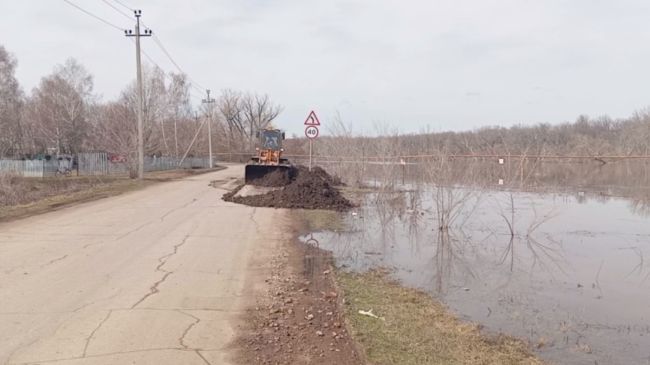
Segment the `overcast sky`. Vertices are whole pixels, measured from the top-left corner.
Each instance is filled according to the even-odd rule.
[[[227,0],[120,0],[143,11],[143,21],[154,31],[181,67],[200,84],[215,90],[228,88],[266,93],[285,107],[278,124],[291,132],[302,133],[302,123],[310,109],[315,109],[325,126],[338,113],[360,133],[373,133],[377,124],[408,132],[470,129],[486,125],[505,125],[572,121],[580,114],[624,117],[650,104],[650,0],[363,0]],[[0,1],[0,42],[19,59],[18,77],[27,93],[56,65],[70,56],[79,59],[95,77],[95,91],[107,99],[114,98],[135,75],[134,45],[118,31],[57,0]],[[70,0],[122,28],[133,27],[133,23],[100,0]],[[174,67],[150,39],[143,39],[143,48],[164,70],[173,71]]]

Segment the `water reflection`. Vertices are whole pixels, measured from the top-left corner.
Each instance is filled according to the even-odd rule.
[[[308,285],[313,290],[319,291],[324,290],[325,286],[322,280],[314,280],[319,276],[328,268],[328,263],[327,261],[328,257],[320,248],[320,244],[317,238],[315,238],[313,233],[304,239],[305,249],[303,260],[303,276],[308,279],[310,283]]]
[[[650,355],[650,263],[650,218],[631,209],[629,200],[591,193],[532,193],[515,190],[490,190],[425,184],[402,187],[401,191],[371,194],[364,205],[348,218],[349,232],[313,234],[322,247],[333,252],[337,265],[359,271],[380,267],[393,269],[395,277],[406,285],[427,291],[447,304],[462,316],[482,323],[490,330],[506,332],[539,344],[542,356],[563,363],[643,363]]]
[[[596,161],[570,160],[563,162],[556,160],[524,159],[510,159],[506,157],[503,166],[494,158],[435,159],[430,161],[420,160],[409,161],[404,170],[400,165],[369,165],[339,164],[325,165],[330,170],[342,177],[349,176],[349,170],[362,171],[366,179],[374,185],[390,188],[401,185],[403,172],[406,182],[417,189],[423,185],[429,185],[433,182],[439,185],[468,187],[507,191],[564,193],[573,195],[580,203],[595,199],[604,202],[612,198],[627,198],[631,203],[629,208],[646,217],[650,214],[650,161],[637,160],[610,161],[605,164]]]
[[[467,259],[470,256],[469,251],[476,252],[467,239],[458,239],[451,229],[438,229],[434,246],[434,254],[432,262],[433,271],[429,288],[439,295],[445,295],[449,287],[449,284],[453,282],[453,278],[455,273],[460,276],[465,275],[472,279],[476,279],[477,277],[472,268],[471,261]]]

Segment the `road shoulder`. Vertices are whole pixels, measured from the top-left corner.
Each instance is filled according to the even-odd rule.
[[[242,364],[274,364],[278,363],[291,364],[324,364],[357,365],[365,363],[360,357],[355,345],[347,332],[341,308],[340,298],[332,275],[333,271],[330,257],[318,248],[305,246],[296,239],[303,230],[303,222],[297,220],[296,211],[286,211],[286,221],[281,223],[286,229],[286,239],[280,243],[267,265],[266,276],[259,280],[249,281],[247,293],[255,293],[256,300],[250,302],[240,320],[237,337],[233,344],[234,362]]]

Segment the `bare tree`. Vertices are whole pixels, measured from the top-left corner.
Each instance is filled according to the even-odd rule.
[[[242,141],[246,135],[246,132],[244,124],[244,120],[242,104],[242,97],[241,93],[229,89],[221,91],[223,92],[217,102],[217,107],[222,117],[225,122],[228,133],[228,151],[231,155],[233,150],[242,147],[234,141]],[[232,161],[232,155],[229,157]]]
[[[143,107],[143,131],[145,154],[154,154],[161,153],[165,146],[165,142],[162,137],[162,124],[167,106],[167,94],[165,82],[165,75],[161,69],[145,67],[143,74],[143,86],[144,90]],[[119,102],[127,106],[130,110],[128,117],[134,126],[136,125],[137,101],[136,86],[134,81],[122,92]]]
[[[97,106],[94,111],[93,116],[93,144],[97,149],[120,155],[127,158],[130,164],[130,169],[134,178],[136,171],[135,163],[136,159],[137,130],[132,109],[123,98],[121,101],[111,102]]]
[[[179,125],[183,120],[187,120],[192,115],[192,109],[190,101],[190,94],[189,92],[190,84],[186,75],[182,74],[170,74],[171,80],[167,90],[167,106],[163,120],[162,129],[162,135],[168,154],[171,154],[170,149],[167,144],[167,138],[165,132],[165,124],[171,121],[173,133],[173,155],[179,157]]]
[[[17,65],[17,61],[12,55],[8,53],[4,47],[0,45],[0,156],[12,155],[16,155],[21,152],[22,138],[21,115],[24,102],[24,96],[19,84],[15,77],[15,69]]]
[[[81,150],[88,133],[88,114],[89,106],[92,102],[93,79],[83,66],[73,59],[68,59],[64,65],[57,66],[53,74],[42,78],[39,87],[35,88],[29,101],[28,113],[35,143],[45,149],[51,148],[58,153],[75,153]]]
[[[249,144],[251,142],[251,149],[253,148],[254,138],[256,131],[263,129],[270,125],[273,120],[276,119],[282,110],[282,107],[273,103],[270,99],[268,95],[261,95],[249,93],[242,98],[241,103],[242,110],[245,121],[244,122],[248,129]]]
[[[282,107],[272,102],[268,95],[261,95],[250,93],[245,94],[235,90],[225,89],[222,93],[217,102],[216,108],[219,112],[217,116],[218,121],[224,123],[221,127],[224,133],[227,133],[227,143],[229,152],[238,151],[243,148],[247,148],[251,150],[254,146],[256,131],[267,127],[271,125],[272,121],[276,119],[282,110]]]

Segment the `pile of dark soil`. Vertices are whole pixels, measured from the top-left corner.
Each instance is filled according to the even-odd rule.
[[[227,201],[258,207],[290,208],[297,209],[322,209],[344,211],[354,206],[351,202],[342,196],[340,192],[335,186],[341,185],[341,180],[330,175],[320,167],[313,168],[311,173],[306,167],[299,166],[293,180],[281,189],[272,191],[261,195],[243,196],[235,196],[239,189],[227,194],[222,198]]]
[[[255,179],[249,182],[248,184],[263,187],[278,187],[285,186],[291,183],[291,179],[290,178],[287,170],[283,169],[279,169],[267,174],[260,178]]]
[[[334,176],[329,174],[322,168],[317,166],[313,167],[310,173],[308,168],[303,166],[299,166],[298,169],[299,173],[301,172],[311,174],[324,180],[329,184],[335,186],[339,186],[344,185],[338,176]]]

